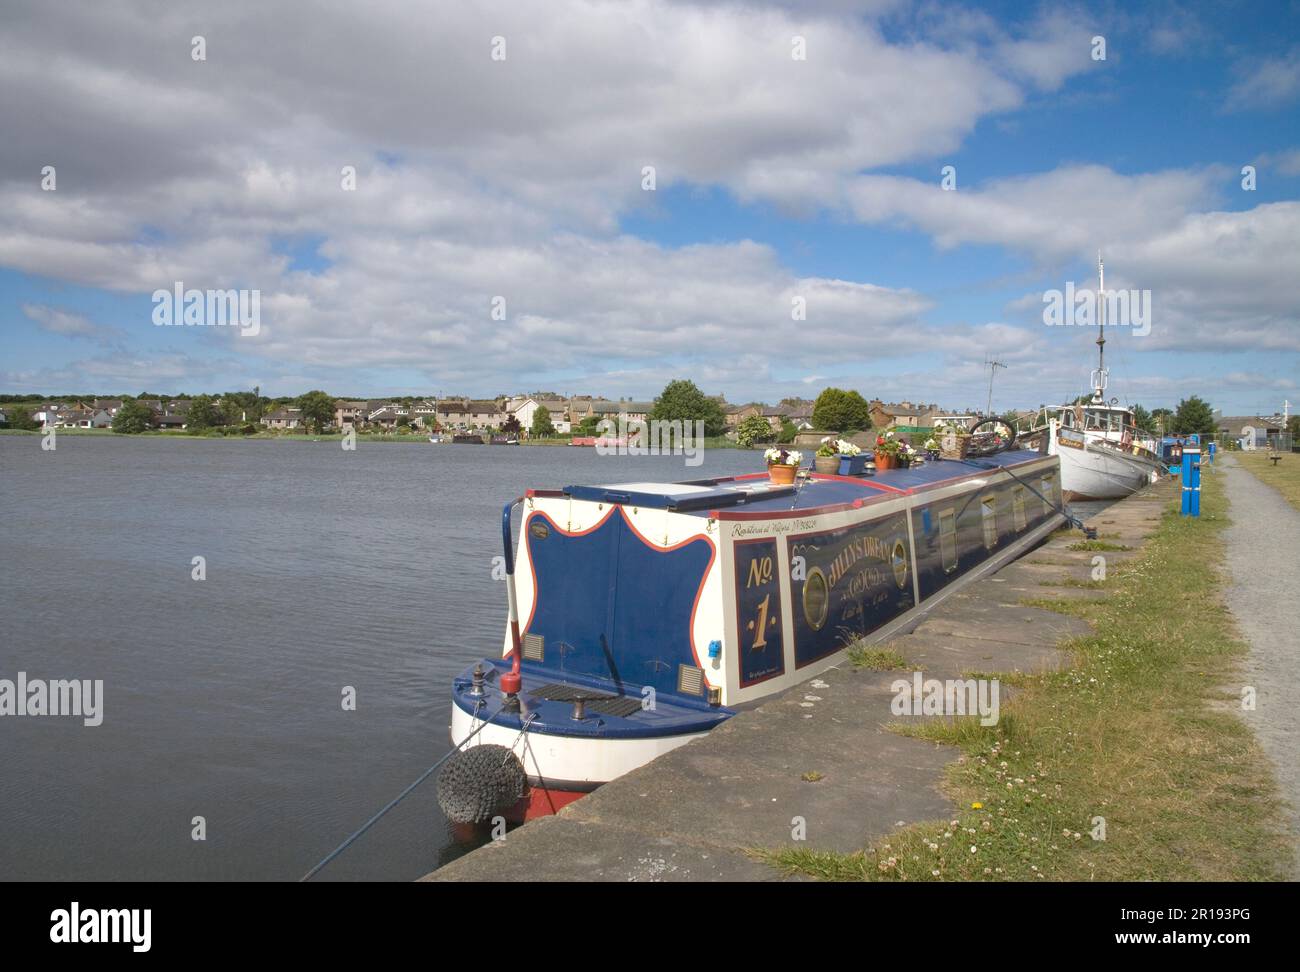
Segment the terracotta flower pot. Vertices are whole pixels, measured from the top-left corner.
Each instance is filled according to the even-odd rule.
[[[820,456],[814,456],[814,465],[817,472],[824,474],[837,474],[839,469],[840,459],[838,455],[826,457]]]
[[[895,457],[891,454],[877,451],[874,455],[874,463],[877,470],[885,470],[894,468],[895,464]]]
[[[795,480],[798,466],[773,463],[768,465],[768,469],[770,481],[774,484],[793,484]]]

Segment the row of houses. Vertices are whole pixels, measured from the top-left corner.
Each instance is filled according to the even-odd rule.
[[[505,428],[514,420],[525,433],[531,429],[539,409],[546,408],[556,434],[566,435],[589,417],[617,419],[622,416],[629,420],[646,420],[654,403],[627,400],[613,401],[591,396],[556,397],[540,396],[515,396],[497,399],[449,398],[416,402],[411,404],[380,400],[336,400],[332,425],[339,429],[351,428],[390,431],[400,425],[461,431],[482,431]],[[292,430],[305,426],[301,410],[290,405],[266,413],[261,422],[271,429]]]
[[[506,428],[514,422],[527,435],[540,409],[546,408],[555,433],[566,436],[588,419],[647,421],[655,403],[630,399],[613,400],[591,395],[565,396],[537,393],[533,395],[483,399],[455,397],[406,403],[389,400],[336,400],[332,424],[337,430],[350,428],[391,431],[401,425],[452,431],[485,431]],[[122,399],[95,399],[89,402],[50,402],[28,407],[36,421],[45,427],[109,428],[122,403]],[[759,415],[778,433],[790,421],[799,431],[813,430],[813,400],[787,400],[775,406],[757,401],[734,406],[719,396],[729,435],[748,419]],[[955,415],[942,412],[937,405],[907,402],[889,403],[874,398],[869,402],[873,428],[928,428],[938,423],[967,424],[974,419],[969,413]],[[154,424],[161,428],[186,429],[189,400],[141,400],[154,413]],[[262,415],[261,424],[270,430],[291,431],[304,429],[306,425],[301,408],[285,404]]]
[[[8,406],[6,411],[11,412],[19,407],[25,408],[31,417],[44,428],[108,429],[122,406],[122,399],[95,399],[91,401],[46,402],[30,405]],[[162,428],[185,429],[189,405],[189,400],[143,399],[139,402],[151,410],[155,427]],[[0,411],[0,421],[8,422],[8,414]]]
[[[952,413],[941,410],[937,404],[913,403],[909,401],[889,403],[873,398],[869,403],[872,428],[885,429],[893,427],[918,428],[931,428],[938,424],[957,425],[967,427],[975,421],[975,413]],[[725,405],[724,410],[728,429],[733,430],[753,416],[760,416],[767,420],[774,431],[780,431],[786,421],[793,423],[798,431],[809,431],[814,429],[812,418],[815,403],[811,400],[789,399],[776,406],[753,402],[743,405]]]

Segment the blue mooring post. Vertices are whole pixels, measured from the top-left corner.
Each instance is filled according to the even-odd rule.
[[[1207,449],[1209,461],[1212,467],[1215,463],[1217,448],[1217,443],[1212,441],[1208,444]]]
[[[1200,507],[1200,448],[1190,442],[1184,445],[1182,456],[1182,496],[1181,515],[1186,516],[1199,517]]]

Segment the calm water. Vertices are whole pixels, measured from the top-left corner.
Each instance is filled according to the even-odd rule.
[[[0,717],[0,874],[9,879],[296,879],[446,751],[450,678],[475,659],[499,651],[505,616],[504,585],[491,579],[491,559],[500,553],[500,506],[529,486],[701,477],[759,470],[760,453],[709,451],[702,466],[687,469],[681,457],[601,457],[590,449],[364,444],[348,454],[336,443],[65,436],[49,454],[36,436],[0,436],[0,677],[104,679],[104,722],[93,729],[72,718]],[[429,781],[323,872],[317,879],[414,879],[460,852],[452,841]],[[342,686],[356,687],[358,710],[345,713],[340,704]],[[206,818],[207,841],[191,840],[193,817]],[[194,556],[206,557],[207,579],[190,579]]]

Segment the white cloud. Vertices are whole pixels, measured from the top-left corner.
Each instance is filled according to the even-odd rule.
[[[1225,107],[1229,110],[1237,111],[1274,109],[1290,103],[1300,96],[1300,46],[1282,55],[1238,64],[1236,70],[1239,79],[1230,87],[1225,100]]]

